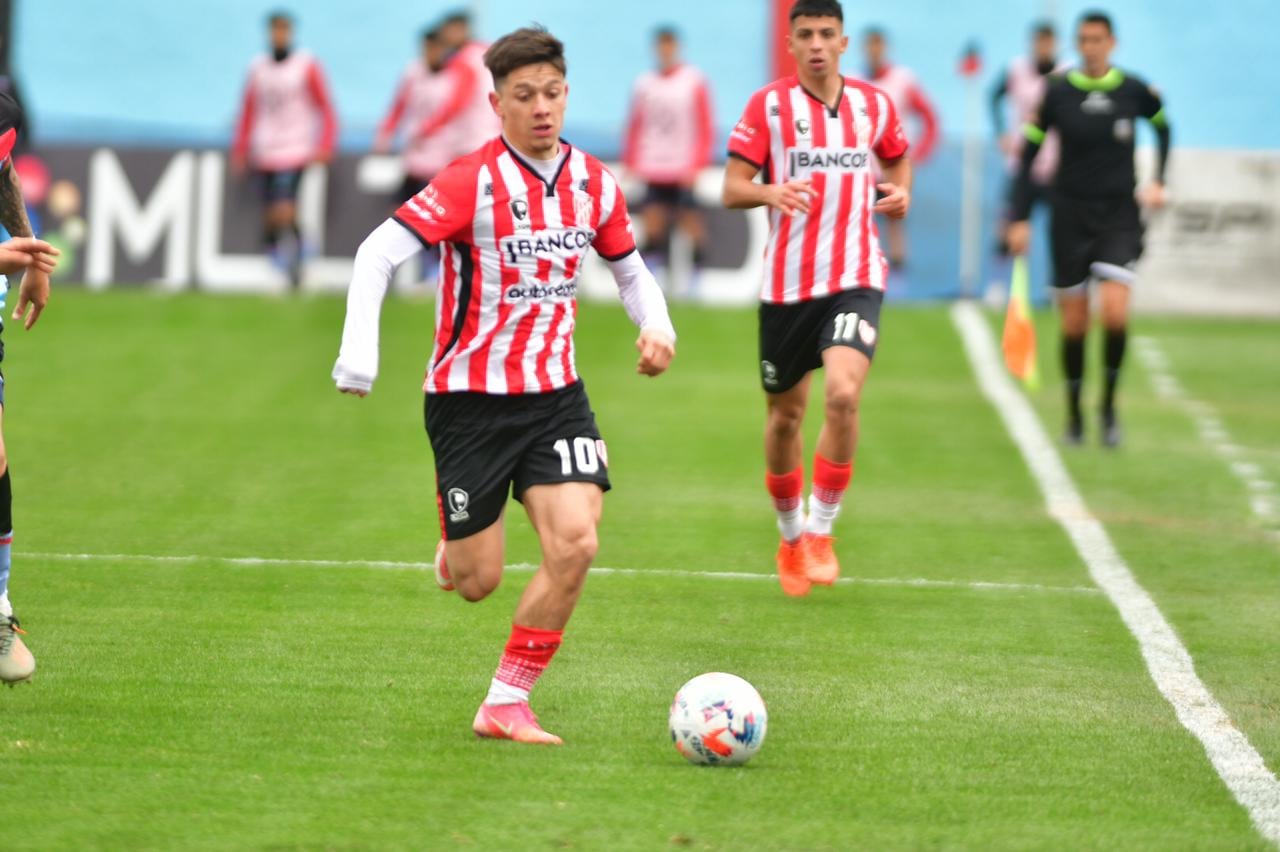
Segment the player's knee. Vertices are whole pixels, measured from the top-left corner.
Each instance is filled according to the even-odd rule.
[[[857,412],[860,395],[860,389],[855,383],[840,383],[829,386],[826,390],[825,405],[828,420],[843,421],[853,418]]]
[[[478,572],[462,577],[455,578],[455,588],[460,597],[469,602],[478,602],[485,599],[497,589],[501,581],[501,571],[497,572]]]
[[[598,552],[598,537],[594,525],[585,524],[557,535],[545,546],[548,563],[560,580],[568,582],[580,582]]]
[[[798,405],[773,405],[769,409],[767,421],[768,427],[771,433],[781,438],[790,438],[798,434],[803,424],[804,408]]]

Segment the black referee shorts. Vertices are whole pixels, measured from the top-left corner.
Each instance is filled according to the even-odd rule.
[[[1128,284],[1134,283],[1136,266],[1143,253],[1144,228],[1137,201],[1131,196],[1108,199],[1081,199],[1057,194],[1052,201],[1051,243],[1054,271],[1053,286],[1061,291],[1083,287],[1093,280],[1113,280]]]
[[[568,482],[590,482],[608,492],[607,451],[599,431],[582,381],[550,393],[503,395],[468,392],[425,394],[425,425],[434,452],[441,528],[446,540],[457,540],[479,533],[498,520],[510,493],[519,501],[530,486]]]

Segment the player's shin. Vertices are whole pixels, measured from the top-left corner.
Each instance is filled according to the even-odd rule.
[[[1127,329],[1123,327],[1107,329],[1105,333],[1104,346],[1105,383],[1102,409],[1104,416],[1108,418],[1114,415],[1115,395],[1127,345]]]
[[[1083,425],[1081,406],[1081,394],[1085,369],[1085,336],[1064,334],[1062,342],[1062,359],[1067,392],[1068,414],[1068,426],[1067,439],[1076,443],[1082,439]]]
[[[839,513],[841,503],[852,477],[852,463],[836,463],[820,455],[815,455],[813,482],[813,490],[810,498],[807,531],[812,534],[828,536],[832,535],[833,524]]]
[[[549,664],[562,642],[563,630],[548,630],[526,627],[516,624],[513,628],[501,659],[492,681],[485,703],[491,705],[527,703],[531,690]]]
[[[0,619],[12,614],[7,592],[11,563],[11,547],[13,536],[11,523],[12,513],[12,498],[10,472],[6,469],[0,479]]]
[[[787,473],[779,475],[771,473],[766,473],[766,487],[771,497],[777,518],[778,528],[785,542],[794,543],[802,537],[805,530],[805,519],[802,500],[804,480],[803,466]]]

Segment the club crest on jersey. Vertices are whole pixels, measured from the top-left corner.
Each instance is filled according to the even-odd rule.
[[[529,218],[529,210],[528,201],[518,198],[510,201],[510,208],[516,229],[527,229],[530,227]]]
[[[574,199],[576,223],[583,225],[590,225],[594,215],[594,202],[591,196],[586,194],[577,194]]]
[[[451,488],[447,494],[447,500],[450,511],[450,520],[455,523],[463,522],[471,518],[468,511],[469,503],[469,493],[459,488]]]
[[[1113,130],[1116,141],[1127,142],[1133,139],[1134,133],[1134,125],[1132,119],[1126,118],[1120,118],[1115,121]]]
[[[795,120],[795,127],[798,135],[802,137],[808,137],[811,130],[811,125],[809,120],[802,118]]]

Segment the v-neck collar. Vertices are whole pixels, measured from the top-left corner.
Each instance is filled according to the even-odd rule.
[[[800,79],[799,75],[795,75],[796,83],[807,96],[821,105],[830,117],[835,118],[839,117],[839,110],[845,96],[845,88],[843,84],[844,77],[841,76],[842,84],[838,96],[834,105],[827,104],[817,95],[808,89]]]
[[[555,188],[559,181],[564,169],[568,164],[572,151],[572,145],[562,138],[558,140],[563,149],[563,158],[552,179],[548,181],[533,165],[510,144],[504,135],[500,137],[502,142],[517,164],[545,186],[548,198],[555,196]]]

